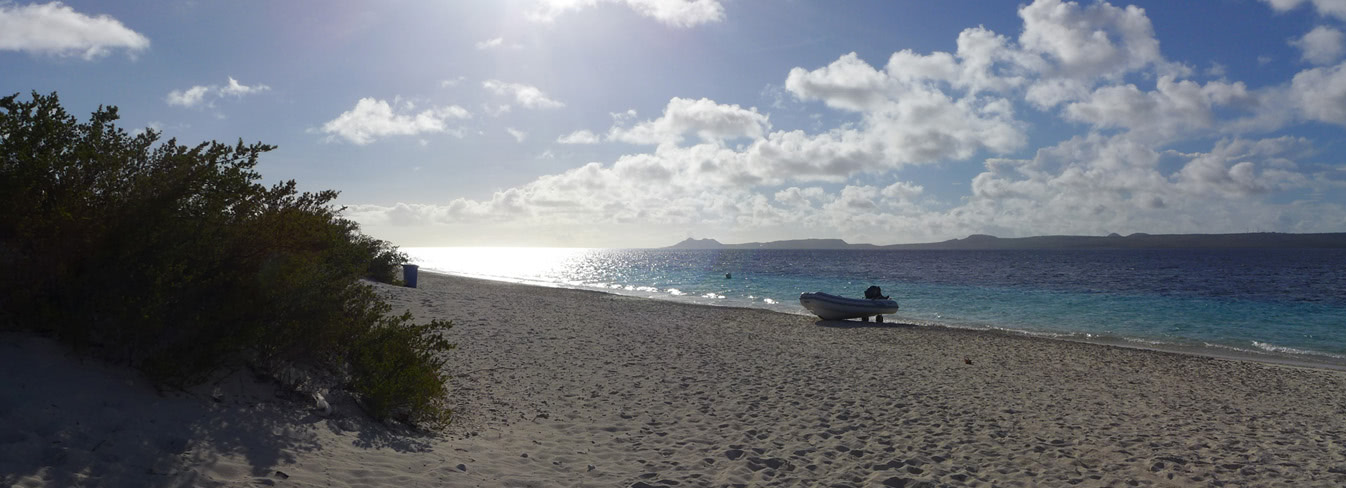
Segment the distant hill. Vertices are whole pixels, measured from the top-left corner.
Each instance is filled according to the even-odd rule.
[[[1189,234],[1156,235],[1138,233],[1125,236],[1114,234],[1107,236],[1042,236],[1018,238],[1003,238],[987,235],[972,235],[966,238],[933,243],[886,245],[852,244],[840,239],[807,239],[735,244],[723,244],[713,239],[688,239],[667,248],[672,249],[881,249],[908,250],[998,250],[1021,249],[1170,249],[1193,248],[1346,248],[1346,233],[1291,234],[1285,233]]]
[[[667,248],[671,249],[809,249],[876,249],[880,247],[870,244],[851,244],[839,239],[806,239],[734,244],[723,244],[714,239],[694,239],[690,238]]]

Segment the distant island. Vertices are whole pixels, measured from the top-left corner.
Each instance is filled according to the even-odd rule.
[[[1107,236],[1043,236],[1016,238],[1003,238],[987,235],[972,235],[965,238],[932,243],[883,245],[865,244],[852,244],[840,239],[805,239],[733,244],[723,244],[714,239],[688,239],[664,249],[779,249],[802,250],[966,250],[1059,249],[1173,249],[1194,248],[1217,249],[1246,248],[1346,248],[1346,233],[1291,234],[1287,233],[1193,234],[1154,235],[1139,233],[1123,236],[1114,233]]]

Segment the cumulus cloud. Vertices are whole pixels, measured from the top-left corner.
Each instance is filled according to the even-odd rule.
[[[1200,232],[1238,232],[1253,228],[1298,232],[1335,230],[1346,223],[1346,208],[1323,197],[1346,188],[1342,171],[1315,165],[1312,140],[1267,135],[1297,122],[1346,125],[1346,64],[1313,66],[1282,82],[1251,88],[1237,80],[1196,81],[1187,67],[1165,60],[1145,10],[1106,3],[1039,0],[1018,9],[1024,25],[1017,39],[974,26],[959,33],[953,52],[896,51],[876,65],[850,52],[820,66],[801,66],[784,73],[783,93],[848,116],[838,126],[809,130],[774,130],[769,116],[755,108],[703,98],[671,98],[659,115],[641,121],[634,111],[617,112],[606,134],[580,130],[557,138],[558,144],[595,143],[605,140],[647,146],[608,162],[592,162],[477,199],[458,198],[442,205],[357,206],[361,222],[422,222],[440,226],[527,230],[601,228],[650,240],[617,245],[662,245],[694,229],[726,239],[733,235],[797,237],[803,234],[836,236],[860,242],[933,241],[980,232],[999,235]],[[925,180],[903,178],[913,164],[942,164],[980,160],[985,169],[965,183],[969,193],[950,203]],[[1073,135],[1024,155],[1032,126],[1020,119],[1021,111],[1059,118]],[[493,80],[485,87],[519,105],[547,95]]]
[[[990,229],[1000,226],[1010,233],[1015,225],[1037,233],[1186,232],[1201,228],[1208,232],[1241,232],[1249,225],[1274,226],[1281,212],[1301,211],[1248,199],[1274,191],[1311,185],[1293,161],[1306,157],[1307,141],[1289,137],[1257,140],[1229,139],[1219,141],[1209,152],[1187,153],[1160,150],[1122,135],[1110,137],[1096,135],[1073,138],[1056,146],[1043,149],[1031,160],[987,160],[987,170],[973,179],[973,194],[966,205],[954,211],[972,225]]]
[[[1095,3],[1082,7],[1077,3],[1058,0],[1040,0],[1021,7],[1019,13],[1024,22],[1024,29],[1018,40],[1026,51],[1041,54],[1051,65],[1043,67],[1046,71],[1068,77],[1113,77],[1162,61],[1152,26],[1143,9],[1133,6],[1120,8],[1105,2]]]
[[[843,56],[825,67],[810,71],[799,67],[793,68],[787,76],[785,88],[799,98],[823,100],[830,107],[854,111],[864,111],[886,100],[889,86],[889,78],[859,58],[857,54],[853,52]]]
[[[711,22],[717,22],[724,19],[724,9],[718,0],[540,0],[527,13],[528,18],[541,22],[552,22],[565,13],[594,7],[602,3],[622,4],[643,16],[652,18],[666,25],[685,28]]]
[[[1303,71],[1295,75],[1289,87],[1289,93],[1305,119],[1342,125],[1346,125],[1346,62],[1333,67],[1321,67]]]
[[[1127,74],[1147,69],[1156,69],[1160,74],[1187,75],[1190,70],[1179,64],[1168,62],[1161,55],[1151,22],[1142,8],[1131,6],[1120,8],[1105,2],[1082,6],[1077,3],[1058,0],[1039,0],[1020,8],[1019,13],[1024,22],[1024,29],[1019,38],[1023,56],[1017,58],[1025,69],[1040,76],[1028,88],[1026,99],[1043,110],[1087,96],[1094,85],[1100,82],[1116,82]]]
[[[824,200],[828,195],[824,189],[815,186],[803,188],[795,187],[790,187],[775,193],[773,197],[775,201],[786,207],[810,207],[816,202]]]
[[[360,222],[424,221],[445,225],[493,225],[497,222],[537,229],[573,226],[607,226],[629,230],[641,225],[651,226],[638,245],[663,245],[678,237],[658,233],[660,227],[711,229],[722,237],[728,232],[790,228],[789,236],[804,234],[837,236],[858,242],[933,241],[979,232],[1014,237],[1029,234],[1093,234],[1145,232],[1243,232],[1249,227],[1282,228],[1286,219],[1300,223],[1288,230],[1299,232],[1331,230],[1332,221],[1323,219],[1343,215],[1343,209],[1331,203],[1305,201],[1283,204],[1263,202],[1258,199],[1282,190],[1317,186],[1296,162],[1311,155],[1310,142],[1299,138],[1223,139],[1206,151],[1189,153],[1161,150],[1123,135],[1076,137],[1040,151],[1031,159],[988,158],[985,171],[972,180],[972,193],[956,206],[942,206],[925,203],[925,187],[910,181],[878,179],[884,183],[849,183],[830,189],[820,186],[793,186],[771,191],[772,184],[746,185],[710,178],[702,164],[712,146],[664,147],[654,153],[624,156],[611,165],[592,163],[496,193],[484,200],[457,199],[441,206],[360,206]],[[414,208],[414,218],[403,214]]]
[[[204,101],[207,94],[212,91],[212,88],[207,86],[194,86],[185,90],[173,90],[167,95],[166,100],[169,105],[176,105],[186,107],[194,107],[199,105]]]
[[[887,198],[903,202],[910,201],[921,195],[924,191],[924,186],[902,181],[897,181],[883,188],[879,193]]]
[[[588,130],[579,130],[557,138],[557,142],[564,144],[595,144],[601,141],[595,133]]]
[[[1276,10],[1282,12],[1294,9],[1304,4],[1310,4],[1320,15],[1336,17],[1336,18],[1346,20],[1346,2],[1339,0],[1263,0]]]
[[[1067,119],[1088,123],[1099,128],[1124,128],[1155,141],[1169,141],[1195,132],[1215,129],[1216,122],[1215,109],[1222,107],[1249,107],[1255,103],[1255,97],[1241,81],[1233,83],[1214,81],[1202,84],[1186,80],[1178,81],[1171,76],[1161,76],[1154,91],[1142,91],[1132,84],[1107,86],[1097,89],[1087,99],[1066,105],[1063,112]]]
[[[523,131],[512,128],[507,127],[505,130],[516,140],[516,142],[522,143],[527,137],[527,133]]]
[[[737,138],[760,138],[770,125],[767,116],[757,112],[756,107],[745,109],[737,105],[722,105],[708,99],[691,100],[675,97],[669,101],[662,116],[657,119],[639,123],[630,128],[612,127],[608,139],[636,144],[663,144],[680,142],[685,134],[694,133],[704,141],[720,141]]]
[[[499,47],[503,44],[503,37],[497,37],[492,39],[480,41],[475,44],[475,48],[479,50],[484,50]]]
[[[221,94],[231,96],[240,97],[246,95],[269,90],[269,86],[260,84],[249,86],[242,84],[232,77],[228,77],[228,84],[220,89]]]
[[[1023,124],[1015,118],[1011,103],[1004,98],[979,94],[978,90],[1001,84],[991,82],[991,64],[982,64],[980,70],[962,65],[962,56],[940,53],[924,56],[905,51],[892,55],[885,70],[879,71],[852,53],[843,56],[827,66],[812,71],[799,68],[792,69],[786,80],[785,88],[802,100],[820,100],[830,107],[858,112],[864,115],[866,145],[897,163],[931,162],[943,159],[966,159],[981,150],[1000,152],[1016,150],[1025,143]],[[932,85],[930,81],[944,81],[966,88],[947,92]]]
[[[190,108],[202,106],[212,106],[214,100],[227,96],[238,98],[248,95],[267,91],[271,88],[265,84],[244,85],[231,77],[227,77],[227,84],[223,86],[215,85],[199,85],[183,90],[172,90],[166,97],[167,104]]]
[[[1306,139],[1287,137],[1251,141],[1239,139],[1219,141],[1210,152],[1196,155],[1175,175],[1176,185],[1178,189],[1197,195],[1215,195],[1227,197],[1244,197],[1294,187],[1304,186],[1307,182],[1306,177],[1296,171],[1295,156],[1311,152],[1310,145]]]
[[[1331,27],[1323,26],[1318,26],[1300,38],[1292,40],[1290,44],[1302,50],[1302,60],[1318,65],[1330,64],[1341,58],[1346,49],[1346,38],[1341,31]]]
[[[483,82],[483,88],[496,94],[513,98],[516,103],[527,108],[536,109],[551,109],[565,107],[564,103],[549,98],[546,94],[536,87],[524,84],[502,82],[497,80],[488,80]]]
[[[119,21],[107,15],[91,16],[76,11],[60,2],[17,6],[7,3],[0,4],[0,49],[63,56],[77,55],[89,60],[107,55],[114,49],[123,49],[132,56],[150,47],[150,40],[143,35],[128,28]]]
[[[369,144],[380,138],[392,136],[450,132],[448,120],[470,118],[470,113],[461,107],[455,106],[428,109],[414,114],[414,105],[405,101],[395,110],[393,105],[386,101],[373,98],[362,98],[356,104],[354,108],[341,114],[321,127],[320,131],[328,134],[332,138],[339,137],[349,142],[359,145]]]

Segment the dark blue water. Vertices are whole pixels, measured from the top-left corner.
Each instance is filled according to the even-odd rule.
[[[1346,249],[913,251],[667,250],[411,248],[405,250],[427,269],[465,275],[567,287],[597,289],[648,297],[805,313],[796,300],[800,292],[817,291],[859,297],[868,285],[879,285],[903,307],[894,319],[918,324],[1002,329],[1057,337],[1168,348],[1213,350],[1282,356],[1312,362],[1346,365]]]

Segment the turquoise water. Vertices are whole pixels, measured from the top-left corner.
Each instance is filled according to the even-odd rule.
[[[869,285],[879,285],[903,307],[888,320],[924,325],[997,329],[1020,333],[1151,348],[1346,366],[1346,250],[1225,250],[1031,251],[866,251],[549,249],[533,248],[405,248],[413,262],[431,271],[531,284],[597,290],[642,297],[715,305],[753,307],[807,315],[798,302],[800,292],[819,291],[858,298]]]

